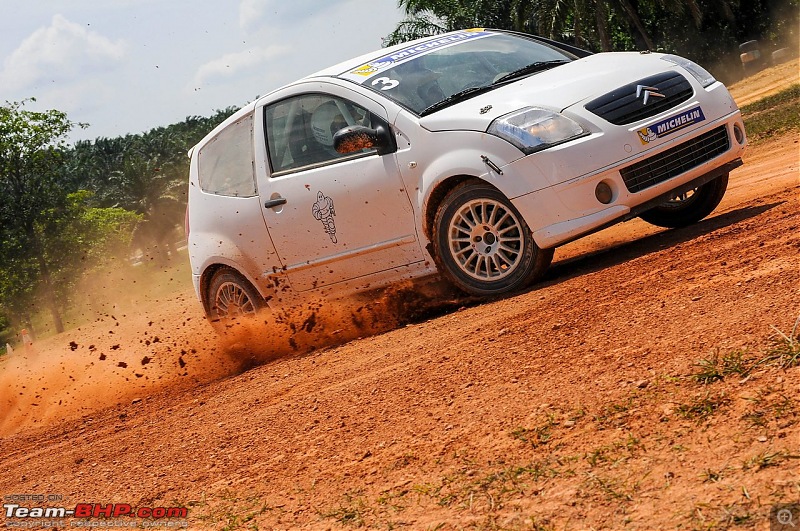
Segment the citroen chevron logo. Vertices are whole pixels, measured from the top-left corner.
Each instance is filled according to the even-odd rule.
[[[660,93],[658,88],[654,87],[647,86],[641,85],[637,85],[636,90],[636,97],[637,99],[643,96],[643,105],[646,105],[651,97],[662,98],[666,97],[665,95]]]

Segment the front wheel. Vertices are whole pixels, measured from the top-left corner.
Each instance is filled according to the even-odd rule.
[[[728,174],[725,174],[697,188],[675,197],[641,214],[640,218],[647,222],[657,226],[668,228],[677,228],[687,226],[697,222],[709,215],[720,203],[726,191],[728,182]]]
[[[449,192],[438,209],[434,222],[434,244],[437,260],[442,271],[454,285],[471,294],[481,296],[499,295],[523,288],[542,276],[552,260],[554,249],[541,249],[535,243],[528,225],[517,210],[504,195],[495,188],[483,182],[468,181],[457,186]]]
[[[251,316],[265,307],[264,300],[253,286],[237,272],[226,268],[216,272],[210,281],[207,293],[207,315],[212,324],[218,328],[225,328],[242,317]]]

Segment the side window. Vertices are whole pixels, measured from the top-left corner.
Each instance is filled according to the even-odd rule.
[[[257,195],[254,172],[253,155],[253,119],[250,115],[230,125],[202,148],[198,155],[198,167],[200,188],[205,192],[213,194],[228,196],[249,197]]]
[[[333,135],[342,128],[353,125],[361,125],[373,128],[382,121],[363,108],[347,100],[326,94],[308,94],[280,101],[265,108],[266,137],[273,175],[304,168],[322,165],[344,158],[352,158],[374,153],[375,149],[364,150],[357,154],[340,154],[333,149]]]

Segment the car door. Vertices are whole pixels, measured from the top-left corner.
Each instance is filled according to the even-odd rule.
[[[343,156],[332,149],[332,135],[347,125],[388,126],[385,110],[373,101],[354,93],[348,98],[320,90],[287,96],[264,107],[264,136],[269,173],[264,171],[260,188],[264,218],[286,275],[295,291],[305,291],[362,277],[422,261],[423,252],[418,240],[411,202],[403,184],[394,154],[378,155],[375,148]]]
[[[262,211],[262,202],[257,191],[254,169],[254,123],[252,110],[226,126],[212,138],[193,151],[189,190],[188,229],[190,229],[188,246],[193,265],[193,272],[198,285],[201,272],[210,265],[223,264],[237,270],[264,294],[272,287],[266,273],[280,268],[280,262],[269,238]]]

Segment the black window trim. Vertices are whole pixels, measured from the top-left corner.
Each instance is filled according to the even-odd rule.
[[[390,130],[392,129],[387,120],[383,117],[349,98],[328,92],[318,91],[311,91],[289,95],[283,98],[264,104],[262,108],[262,118],[264,130],[264,140],[266,151],[266,156],[270,171],[269,178],[280,177],[358,159],[373,156],[380,156],[377,151],[377,148],[365,153],[356,153],[327,161],[319,162],[285,170],[274,171],[273,161],[269,147],[269,132],[267,120],[267,109],[288,100],[308,96],[318,95],[341,99],[365,110],[382,123],[383,126]]]

